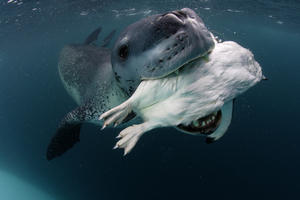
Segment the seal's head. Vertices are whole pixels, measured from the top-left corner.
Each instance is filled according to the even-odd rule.
[[[120,35],[114,46],[112,54],[112,64],[116,79],[119,83],[121,88],[125,90],[129,95],[134,92],[141,80],[161,78],[166,76],[193,60],[200,57],[204,56],[214,48],[214,40],[201,19],[194,11],[188,8],[182,8],[184,9],[169,12],[164,14],[150,16],[128,26]]]

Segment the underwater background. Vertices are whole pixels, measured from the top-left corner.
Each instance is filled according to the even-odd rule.
[[[145,1],[99,0],[39,0],[0,0],[0,188],[0,200],[33,200],[132,199],[283,199],[300,199],[300,133],[299,129],[300,77],[300,0],[173,0],[165,1],[149,0]],[[65,113],[77,106],[64,89],[59,78],[57,68],[59,53],[64,45],[72,43],[82,43],[89,34],[99,26],[103,28],[100,39],[114,29],[119,33],[128,25],[146,16],[187,7],[195,10],[203,20],[210,31],[223,40],[232,40],[251,50],[260,64],[268,81],[263,81],[239,97],[235,101],[232,123],[225,136],[215,143],[209,145],[205,144],[204,137],[197,137],[184,134],[172,128],[156,129],[144,135],[130,154],[124,158],[121,150],[112,150],[120,129],[109,129],[102,131],[95,125],[85,124],[81,132],[81,142],[62,156],[49,162],[46,159],[46,148]]]

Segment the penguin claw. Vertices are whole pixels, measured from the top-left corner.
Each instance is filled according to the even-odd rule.
[[[114,149],[118,148],[122,148],[124,149],[124,153],[123,156],[126,156],[134,147],[143,133],[143,126],[141,125],[135,125],[128,127],[122,131],[121,132],[116,138],[119,139],[114,148]]]
[[[116,139],[118,139],[122,137],[120,134],[117,136],[116,135]]]
[[[117,144],[112,148],[115,149],[119,148],[119,145]]]
[[[104,119],[105,122],[104,123],[105,127],[109,125],[113,124],[114,128],[115,127],[122,123],[126,118],[132,110],[130,104],[127,103],[129,102],[124,102],[124,103],[102,114],[99,119]]]

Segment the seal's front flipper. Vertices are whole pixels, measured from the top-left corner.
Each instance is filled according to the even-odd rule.
[[[86,39],[84,43],[85,45],[89,45],[96,41],[97,40],[100,33],[102,29],[100,26],[99,28],[98,28],[91,33]]]
[[[92,119],[96,119],[97,112],[92,112],[94,107],[89,103],[87,103],[83,105],[68,113],[64,118],[61,123],[61,124],[55,134],[47,148],[47,160],[51,160],[56,157],[60,156],[67,151],[73,147],[76,143],[80,141],[80,132],[81,126],[83,122],[89,121]]]
[[[59,127],[55,135],[52,139],[48,147],[47,152],[47,160],[52,160],[52,159],[61,155],[71,148],[73,147],[73,145],[80,141],[80,135],[81,123],[77,124],[67,124],[67,123],[60,127]]]
[[[222,115],[221,123],[217,129],[211,134],[207,136],[206,141],[207,144],[213,143],[215,141],[219,139],[224,135],[228,128],[231,122],[233,110],[233,106],[234,100],[231,101],[226,103],[225,103],[221,109]]]

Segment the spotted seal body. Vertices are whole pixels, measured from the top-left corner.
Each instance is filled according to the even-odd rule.
[[[116,84],[113,74],[110,58],[110,50],[108,49],[90,45],[67,45],[62,49],[58,66],[59,74],[64,86],[70,95],[71,95],[78,105],[90,104],[94,111],[100,113],[107,109],[109,107],[127,98],[127,97]]]
[[[113,36],[114,31],[105,38],[102,46],[98,46],[93,44],[98,38],[101,29],[99,27],[89,35],[83,44],[74,44],[66,45],[61,51],[58,66],[59,75],[66,90],[78,105],[75,109],[68,113],[66,115],[62,120],[59,127],[49,145],[47,151],[47,159],[50,160],[62,154],[73,146],[79,140],[81,125],[85,122],[95,123],[99,122],[97,119],[103,112],[127,99],[128,97],[119,87],[116,82],[113,74],[111,62],[111,50],[106,47]]]

